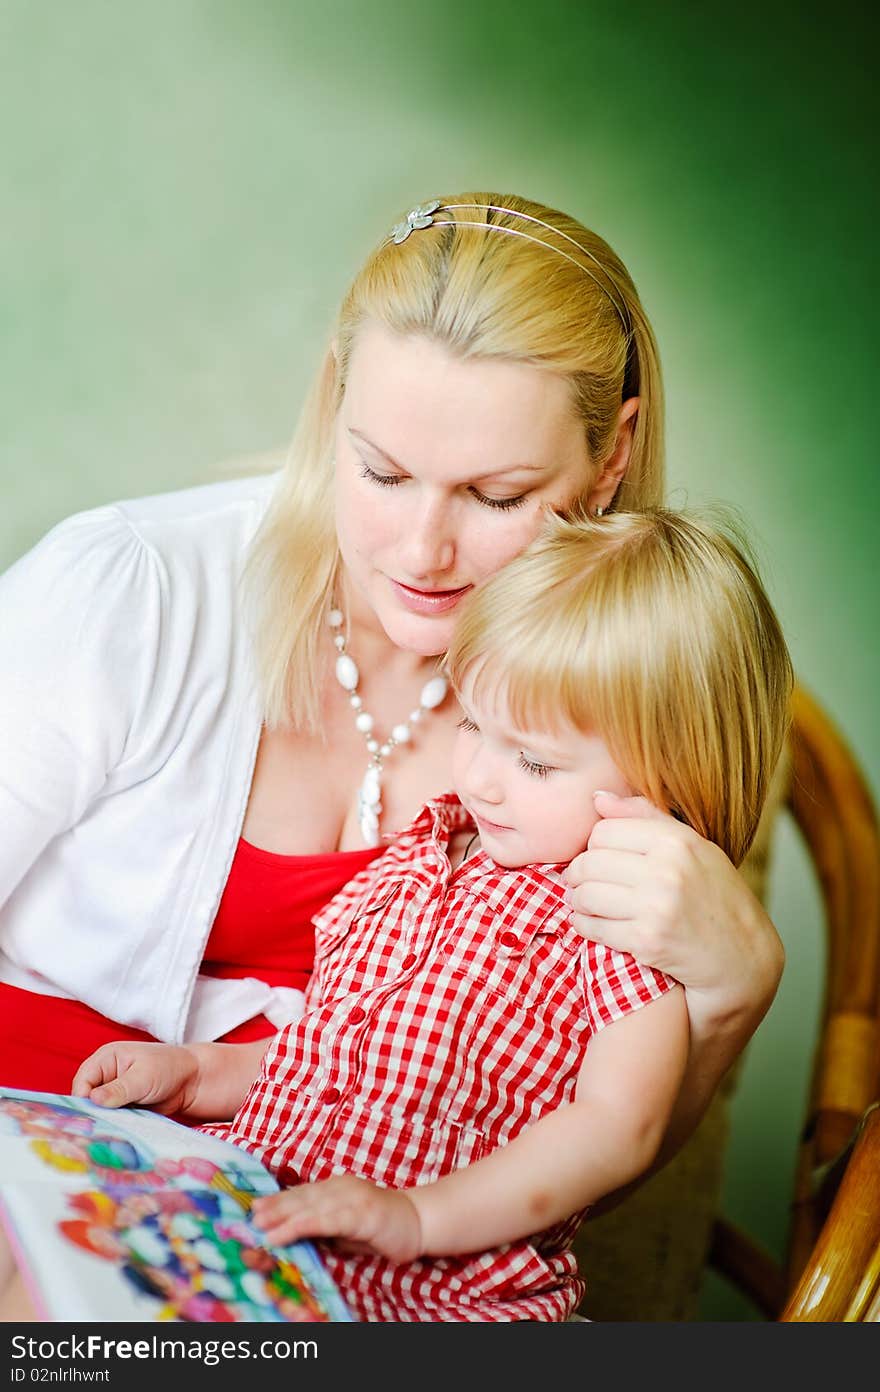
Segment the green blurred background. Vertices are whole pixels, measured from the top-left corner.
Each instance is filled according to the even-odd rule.
[[[667,377],[673,501],[731,500],[747,520],[801,678],[831,711],[878,793],[878,472],[870,403],[876,388],[876,61],[855,6],[736,6],[548,0],[530,8],[499,0],[335,2],[331,0],[154,0],[149,4],[5,0],[0,9],[0,291],[3,417],[0,565],[8,564],[63,514],[120,496],[163,490],[235,471],[239,458],[283,448],[342,289],[375,240],[412,204],[439,193],[481,188],[521,192],[573,212],[604,235],[629,264],[657,330]],[[781,993],[752,1045],[737,1099],[726,1207],[778,1250],[819,994],[822,928],[813,877],[793,835],[784,827],[778,843],[771,908],[789,951]],[[704,1295],[705,1318],[748,1317],[713,1281]]]

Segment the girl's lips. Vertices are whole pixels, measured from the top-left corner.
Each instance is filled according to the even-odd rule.
[[[398,581],[391,579],[391,587],[404,606],[414,613],[427,614],[441,614],[451,610],[471,587],[467,585],[451,590],[424,591],[412,588]]]
[[[479,830],[485,829],[491,834],[498,834],[512,831],[511,827],[495,823],[483,816],[471,810],[471,814],[477,824]]]

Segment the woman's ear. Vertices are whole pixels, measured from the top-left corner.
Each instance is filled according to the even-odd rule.
[[[589,511],[593,513],[600,507],[607,512],[627,471],[630,459],[634,430],[640,404],[640,397],[632,397],[623,402],[618,414],[616,435],[614,448],[590,491],[588,501]]]

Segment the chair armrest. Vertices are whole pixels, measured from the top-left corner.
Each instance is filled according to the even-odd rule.
[[[851,1154],[830,1211],[799,1280],[779,1318],[783,1322],[857,1322],[880,1321],[880,1104],[874,1103],[865,1114],[853,1144]]]

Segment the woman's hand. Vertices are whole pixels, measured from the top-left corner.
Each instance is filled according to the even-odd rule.
[[[194,1052],[184,1046],[121,1041],[102,1046],[81,1064],[73,1080],[72,1093],[106,1107],[116,1107],[137,1104],[151,1107],[164,1114],[187,1111],[192,1105],[198,1089],[199,1063]]]
[[[375,1253],[395,1262],[410,1262],[421,1254],[421,1227],[417,1209],[404,1192],[382,1188],[366,1180],[350,1176],[337,1176],[324,1181],[306,1184],[255,1199],[252,1211],[254,1221],[268,1242],[281,1244],[314,1237],[335,1238],[343,1250]]]
[[[587,850],[573,860],[567,873],[575,925],[585,936],[626,952],[681,981],[689,991],[719,993],[729,997],[734,1010],[739,1003],[768,1006],[776,991],[784,962],[783,947],[766,913],[721,849],[641,797],[625,798],[598,792],[594,799],[601,818],[592,831]]]
[[[642,798],[625,798],[598,792],[594,800],[601,819],[594,827],[587,850],[573,860],[567,872],[575,925],[586,937],[632,954],[639,960],[676,978],[685,986],[691,1033],[691,1051],[688,1070],[662,1159],[667,1159],[696,1125],[721,1078],[753,1034],[773,1000],[784,966],[784,949],[769,917],[722,850]]]

